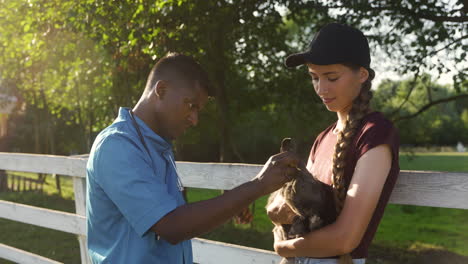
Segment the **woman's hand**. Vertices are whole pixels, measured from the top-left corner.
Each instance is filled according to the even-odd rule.
[[[281,195],[275,195],[274,200],[270,203],[266,209],[267,209],[267,214],[271,221],[277,225],[286,224],[292,224],[293,220],[297,216],[290,207],[285,201]]]

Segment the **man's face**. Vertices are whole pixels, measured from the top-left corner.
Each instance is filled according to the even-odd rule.
[[[158,125],[161,131],[162,136],[172,140],[182,135],[189,127],[196,126],[198,122],[199,111],[204,107],[208,100],[208,96],[205,90],[197,81],[176,80],[174,81],[168,81],[165,94],[161,99],[161,104],[157,111],[159,116]]]

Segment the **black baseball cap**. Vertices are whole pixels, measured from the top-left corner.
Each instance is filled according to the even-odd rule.
[[[285,63],[286,67],[295,67],[303,64],[310,63],[320,65],[325,65],[341,63],[352,63],[369,69],[371,60],[368,40],[361,31],[350,26],[337,23],[330,23],[320,29],[315,35],[310,43],[307,51],[300,53],[293,54],[287,57]]]

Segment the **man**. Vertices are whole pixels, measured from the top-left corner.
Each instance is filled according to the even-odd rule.
[[[87,204],[88,250],[93,263],[193,263],[190,239],[208,231],[221,224],[239,212],[254,200],[279,188],[290,179],[295,171],[298,159],[289,153],[282,153],[271,157],[258,175],[251,180],[218,197],[209,200],[186,204],[182,194],[182,187],[176,171],[171,141],[184,133],[187,128],[198,123],[198,113],[206,104],[210,90],[207,75],[197,62],[190,57],[172,53],[161,59],[151,71],[144,92],[134,109],[120,108],[119,115],[112,125],[103,130],[94,142],[87,165]]]

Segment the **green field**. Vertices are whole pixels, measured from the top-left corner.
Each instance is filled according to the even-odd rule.
[[[468,172],[468,153],[446,152],[439,153],[429,152],[422,153],[413,154],[409,153],[400,153],[400,166],[402,170],[415,170],[436,171],[459,172]]]
[[[468,263],[468,210],[410,206],[406,205],[388,205],[385,214],[371,248],[368,263],[382,264],[411,263]],[[1,233],[0,242],[12,246],[42,255],[66,263],[79,263],[79,249],[77,240],[74,235],[64,233],[2,219],[0,219]],[[266,197],[262,197],[251,206],[255,213],[254,222],[250,225],[237,225],[230,222],[202,237],[216,240],[271,250],[272,246],[271,224],[265,214]],[[70,212],[74,212],[73,190],[71,181],[63,176],[62,181],[62,196],[58,196],[55,186],[55,180],[48,176],[43,195],[35,193],[0,193],[0,199],[13,201],[32,205]],[[400,157],[400,167],[404,170],[422,170],[468,172],[468,153],[463,154],[455,153],[420,153],[414,154],[402,153]],[[219,195],[218,190],[189,189],[188,198],[190,202],[205,199]],[[31,174],[21,173],[25,175],[36,176]]]

